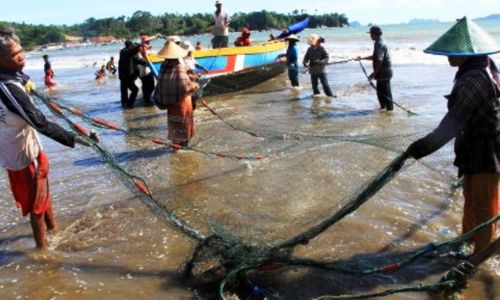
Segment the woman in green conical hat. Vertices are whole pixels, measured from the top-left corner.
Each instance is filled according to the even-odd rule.
[[[478,225],[492,218],[498,214],[500,175],[500,95],[499,88],[495,83],[487,69],[491,60],[488,55],[500,52],[500,47],[490,35],[476,24],[464,17],[423,52],[447,56],[451,67],[458,67],[453,88],[449,96],[445,96],[448,100],[448,111],[438,126],[433,132],[411,144],[406,151],[409,156],[418,159],[430,154],[443,146],[450,140],[455,139],[455,151],[456,157],[454,163],[458,168],[459,177],[464,175],[464,213],[462,223],[462,230],[464,234]],[[495,236],[496,224],[486,227],[473,236],[468,242],[474,246],[474,252],[478,252],[489,245]]]

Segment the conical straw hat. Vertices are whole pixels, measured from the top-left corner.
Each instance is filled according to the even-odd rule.
[[[451,28],[423,52],[437,55],[454,56],[475,56],[492,54],[500,52],[500,47],[492,36],[472,21],[465,17],[460,20]]]
[[[187,51],[175,43],[171,41],[168,41],[164,46],[158,53],[158,56],[162,57],[166,59],[175,59],[182,58],[187,56]]]

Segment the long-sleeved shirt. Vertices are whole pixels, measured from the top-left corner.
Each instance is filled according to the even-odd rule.
[[[303,62],[304,67],[309,65],[309,71],[311,75],[318,75],[324,73],[325,69],[325,66],[328,62],[329,56],[326,50],[321,46],[317,48],[312,46],[308,48],[308,49],[304,57]]]
[[[25,167],[38,156],[41,144],[35,131],[37,131],[54,140],[68,147],[74,147],[75,141],[75,135],[65,130],[57,124],[48,121],[41,111],[36,108],[31,99],[22,86],[29,77],[19,73],[0,69],[0,162],[2,166],[10,170],[19,170]]]
[[[293,65],[298,66],[298,60],[299,52],[296,43],[293,43],[288,46],[286,54],[287,62],[287,64],[288,66]]]
[[[119,60],[118,65],[118,71],[119,79],[136,79],[138,76],[138,68],[136,68],[136,65],[141,63],[140,59],[137,55],[140,47],[136,46],[132,48],[123,48],[120,52]]]
[[[455,152],[456,156],[454,164],[459,168],[459,176],[481,173],[489,173],[500,172],[500,98],[500,93],[484,69],[475,69],[467,72],[457,80],[448,99],[448,112],[434,131],[417,142],[423,157],[437,150],[453,138],[455,138]]]

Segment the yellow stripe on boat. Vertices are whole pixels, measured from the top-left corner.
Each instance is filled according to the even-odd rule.
[[[249,46],[212,49],[193,51],[193,56],[196,58],[206,57],[221,56],[226,56],[246,54],[255,54],[271,52],[283,49],[287,47],[287,42],[283,41],[276,42],[272,42],[261,44]],[[155,53],[149,53],[148,56],[152,63],[162,62],[164,59],[163,57],[159,56]]]

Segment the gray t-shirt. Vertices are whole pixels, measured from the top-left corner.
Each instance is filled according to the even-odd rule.
[[[384,40],[381,38],[374,42],[373,61],[374,69],[377,62],[382,62],[382,67],[374,79],[378,80],[390,80],[393,74],[391,60],[389,51],[386,45]]]

